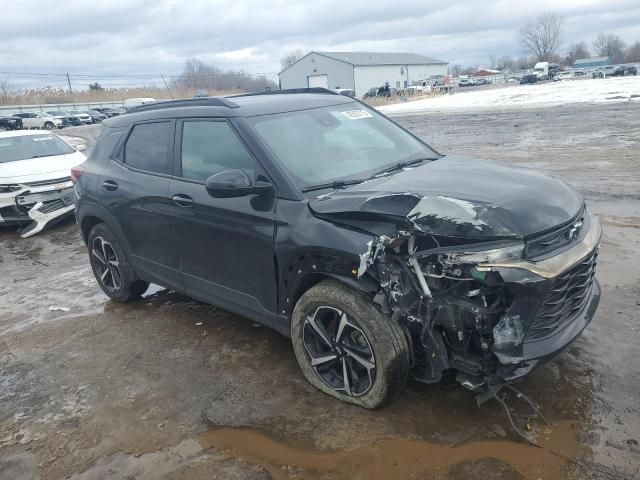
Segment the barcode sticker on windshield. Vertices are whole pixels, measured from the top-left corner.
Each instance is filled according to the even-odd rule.
[[[353,119],[370,118],[373,116],[370,113],[364,110],[350,110],[352,111],[347,111],[341,113],[349,119]]]

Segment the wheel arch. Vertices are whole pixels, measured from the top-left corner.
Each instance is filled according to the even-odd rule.
[[[117,221],[105,208],[93,203],[86,203],[78,206],[76,215],[84,243],[87,244],[89,235],[93,227],[100,223],[105,223],[113,232],[117,236],[120,243],[128,250],[129,246],[125,235]]]
[[[290,317],[297,302],[303,294],[322,281],[332,279],[337,281],[357,291],[373,296],[378,289],[378,284],[374,279],[368,276],[364,276],[359,279],[353,278],[347,276],[325,271],[314,271],[300,276],[284,294],[284,304],[282,309],[284,313]]]

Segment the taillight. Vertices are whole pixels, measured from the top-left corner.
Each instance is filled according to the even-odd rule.
[[[71,171],[70,177],[73,184],[77,183],[77,182],[85,171],[86,170],[85,165],[81,164],[72,168]]]

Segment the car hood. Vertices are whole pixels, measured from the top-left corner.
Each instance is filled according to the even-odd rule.
[[[87,158],[80,152],[74,152],[70,154],[52,156],[8,162],[4,163],[0,163],[0,184],[15,184],[44,181],[65,178],[70,176],[70,169],[84,162]]]
[[[530,169],[505,165],[493,162],[452,156],[446,156],[434,161],[427,162],[419,166],[374,179],[310,199],[309,206],[316,215],[335,221],[362,220],[394,222],[422,232],[443,236],[482,239],[519,238],[554,228],[573,219],[582,210],[584,202],[580,194],[563,182]]]

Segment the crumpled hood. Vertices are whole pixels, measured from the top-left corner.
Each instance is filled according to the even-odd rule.
[[[575,190],[560,181],[530,169],[505,165],[493,162],[452,156],[448,156],[390,175],[378,178],[310,199],[309,206],[314,213],[329,219],[385,220],[403,223],[422,232],[445,236],[482,239],[526,236],[550,229],[573,219],[583,207],[583,199]]]
[[[15,184],[44,181],[54,179],[69,177],[71,168],[83,163],[86,159],[85,155],[79,151],[68,154],[29,159],[0,163],[0,184]]]

